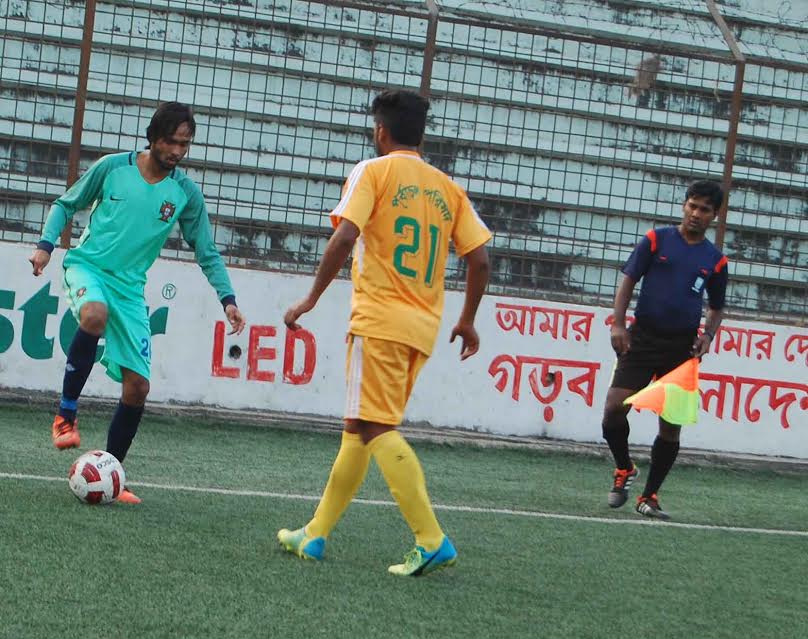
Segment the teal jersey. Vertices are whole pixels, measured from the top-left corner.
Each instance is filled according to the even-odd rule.
[[[234,295],[227,271],[214,242],[209,219],[203,196],[197,185],[181,169],[175,169],[159,183],[150,184],[144,180],[136,164],[137,152],[110,154],[101,158],[61,197],[54,202],[46,221],[42,241],[56,245],[61,232],[76,211],[92,207],[90,218],[77,247],[68,251],[64,261],[65,266],[78,262],[91,265],[107,274],[133,295],[142,295],[147,272],[159,255],[176,222],[178,222],[184,239],[194,249],[196,259],[220,300]]]

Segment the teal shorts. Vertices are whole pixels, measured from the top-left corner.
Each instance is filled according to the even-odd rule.
[[[131,370],[147,379],[150,377],[151,349],[151,332],[147,308],[143,297],[133,298],[124,294],[115,285],[114,281],[99,270],[89,265],[73,263],[64,268],[64,290],[71,310],[77,321],[80,321],[80,309],[86,302],[98,302],[107,306],[108,318],[104,336],[104,351],[100,362],[106,367],[109,376],[116,381],[122,382],[122,368]]]

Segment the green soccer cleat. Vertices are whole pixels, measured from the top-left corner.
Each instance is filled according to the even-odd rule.
[[[400,576],[421,576],[442,568],[454,566],[457,559],[457,552],[449,538],[445,536],[439,548],[432,552],[427,552],[422,546],[417,546],[405,556],[404,563],[389,566],[388,573]]]
[[[287,529],[281,529],[277,535],[278,540],[285,550],[298,556],[303,559],[310,559],[319,561],[323,559],[325,546],[325,537],[307,537],[304,527],[299,529],[291,531]]]

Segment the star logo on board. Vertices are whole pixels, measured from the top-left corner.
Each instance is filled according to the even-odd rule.
[[[171,202],[165,201],[160,208],[160,220],[166,223],[170,221],[174,214],[176,209],[175,205]]]

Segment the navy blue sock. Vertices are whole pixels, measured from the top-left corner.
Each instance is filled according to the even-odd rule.
[[[144,406],[129,406],[120,401],[109,427],[106,451],[114,455],[122,463],[136,434],[144,411]]]
[[[95,360],[96,349],[100,336],[92,335],[79,327],[76,332],[69,348],[63,383],[63,390],[59,410],[60,415],[71,421],[75,420],[77,409],[77,402],[90,373]]]

